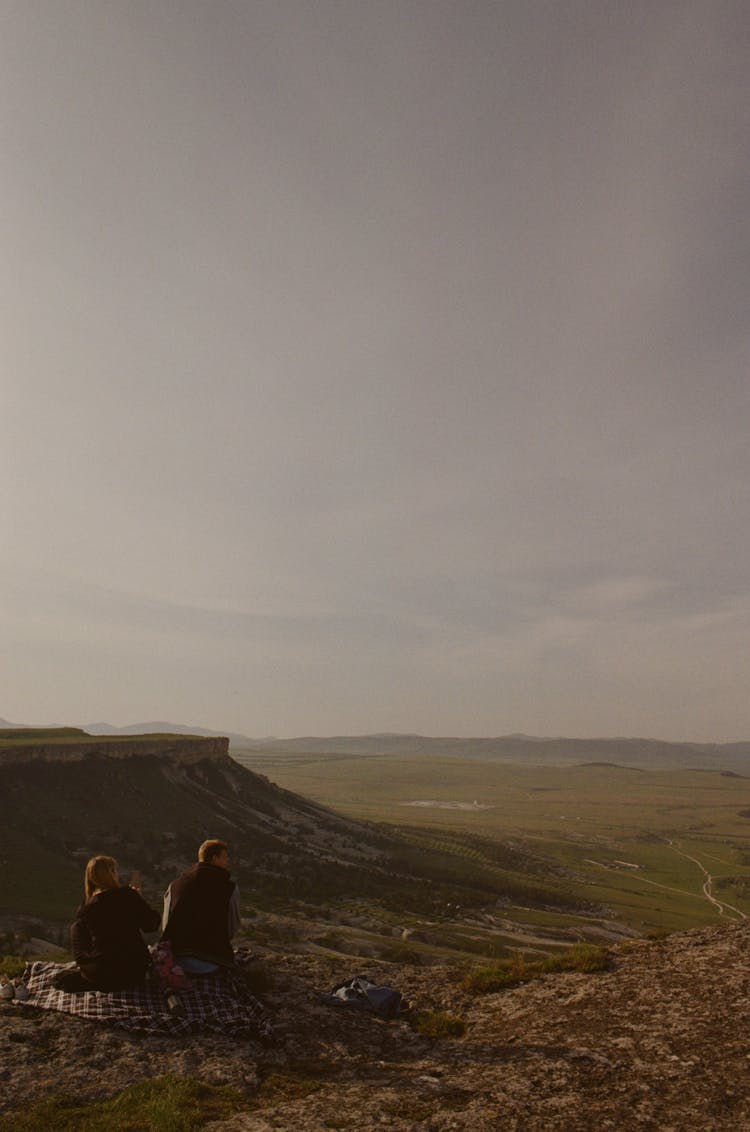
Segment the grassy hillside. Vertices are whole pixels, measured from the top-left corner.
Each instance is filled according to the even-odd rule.
[[[473,757],[244,752],[244,766],[220,752],[189,761],[179,758],[180,737],[173,736],[154,753],[109,757],[99,736],[78,761],[17,759],[0,766],[0,793],[5,803],[0,912],[67,920],[79,900],[84,861],[97,851],[115,854],[124,874],[136,867],[143,871],[146,895],[157,901],[166,883],[194,859],[197,845],[208,836],[225,836],[232,848],[232,870],[240,881],[246,916],[263,913],[252,930],[271,945],[275,937],[360,955],[418,953],[424,961],[470,954],[500,956],[509,948],[559,947],[575,938],[613,938],[625,924],[637,932],[672,930],[750,915],[750,779],[725,771],[647,771],[594,761],[578,766],[539,767]],[[80,742],[81,736],[42,736],[39,744]]]
[[[532,905],[574,910],[581,905],[564,878],[526,852],[504,857],[488,845],[468,855],[454,853],[452,845],[425,845],[418,832],[399,833],[341,817],[258,776],[224,755],[186,764],[165,754],[112,759],[96,755],[78,761],[24,762],[0,766],[0,795],[4,800],[3,868],[0,874],[0,911],[68,918],[80,898],[83,866],[88,856],[101,851],[117,856],[123,874],[136,867],[143,871],[146,894],[156,899],[171,878],[195,858],[197,845],[208,836],[224,836],[231,844],[232,866],[248,905],[280,912],[305,905],[317,911],[353,900],[431,916],[449,907],[480,908],[511,897]]]
[[[89,738],[86,732],[79,728],[73,727],[51,727],[49,728],[0,728],[0,745],[5,744],[23,742],[37,743],[41,742],[56,741],[64,742],[74,740],[82,742]]]

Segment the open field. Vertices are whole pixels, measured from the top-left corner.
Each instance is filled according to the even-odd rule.
[[[477,861],[493,843],[533,854],[561,877],[576,896],[640,933],[675,930],[750,916],[750,778],[713,770],[646,770],[595,764],[560,767],[516,766],[486,760],[424,757],[266,754],[255,751],[235,751],[233,757],[276,782],[350,816],[385,823],[412,837],[425,848],[440,848]],[[503,911],[508,920],[549,926],[570,922],[571,916],[513,905]]]

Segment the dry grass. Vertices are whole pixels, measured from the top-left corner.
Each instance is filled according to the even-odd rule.
[[[475,994],[491,993],[527,982],[553,973],[574,971],[592,973],[606,970],[609,965],[609,949],[589,944],[579,944],[564,953],[537,960],[529,960],[520,955],[498,960],[490,965],[472,970],[463,978],[462,985],[465,990]]]
[[[75,1098],[62,1095],[48,1098],[25,1110],[0,1116],[0,1132],[124,1132],[196,1132],[209,1121],[226,1117],[244,1107],[245,1103],[241,1095],[226,1087],[213,1087],[189,1079],[169,1075],[135,1084],[110,1100],[88,1105],[81,1104]]]
[[[423,1036],[434,1038],[460,1038],[466,1033],[466,1025],[461,1019],[442,1011],[425,1011],[416,1015],[411,1024],[413,1029]]]

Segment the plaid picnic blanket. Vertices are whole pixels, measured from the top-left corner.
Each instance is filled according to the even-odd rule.
[[[52,979],[66,965],[37,961],[28,964],[22,978],[29,991],[29,999],[16,1002],[19,1009],[29,1006],[71,1014],[89,1020],[101,1022],[132,1032],[178,1036],[204,1031],[269,1039],[272,1035],[271,1023],[263,1007],[248,990],[240,974],[231,969],[221,969],[216,973],[191,980],[189,986],[175,993],[179,1001],[179,1010],[171,1013],[166,1002],[164,984],[152,971],[144,984],[131,989],[111,992],[89,991],[74,994],[55,989]]]

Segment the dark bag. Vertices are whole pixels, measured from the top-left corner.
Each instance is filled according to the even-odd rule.
[[[400,992],[389,987],[375,984],[368,976],[358,975],[334,987],[332,991],[322,997],[322,1001],[330,1005],[348,1007],[373,1012],[384,1018],[396,1018],[402,1010],[402,996]]]

